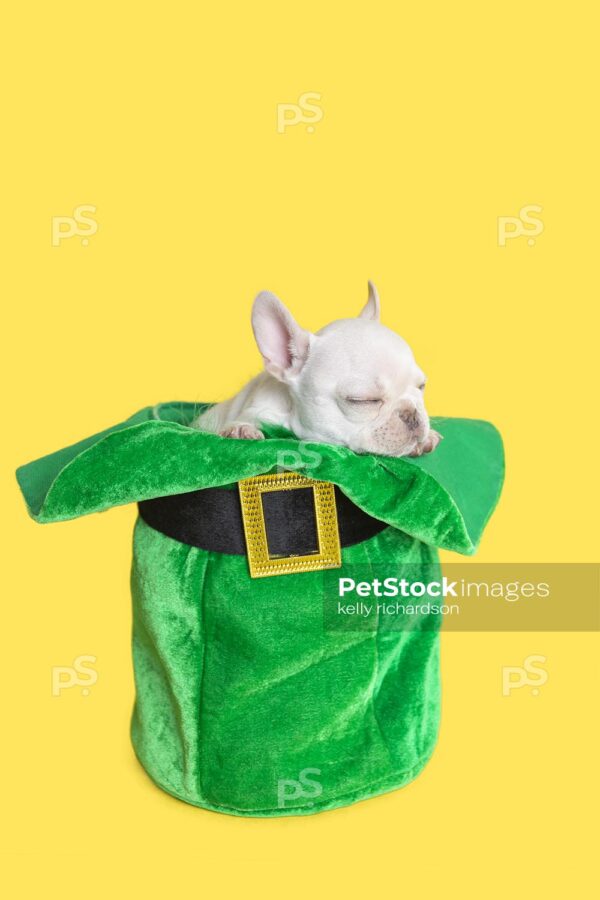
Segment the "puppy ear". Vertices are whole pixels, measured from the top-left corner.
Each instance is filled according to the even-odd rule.
[[[379,321],[380,317],[380,303],[377,290],[373,283],[369,280],[368,285],[368,299],[366,304],[358,316],[362,318],[375,321]]]
[[[258,294],[254,301],[252,312],[252,326],[258,347],[264,360],[266,371],[282,381],[299,373],[307,359],[312,335],[298,325],[291,314],[283,304],[274,294],[265,291]]]

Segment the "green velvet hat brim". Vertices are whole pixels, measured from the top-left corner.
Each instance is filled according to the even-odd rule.
[[[445,438],[433,453],[414,459],[357,454],[342,446],[300,442],[280,428],[266,428],[267,441],[249,441],[226,438],[192,429],[188,424],[200,407],[194,404],[177,403],[145,408],[121,424],[17,469],[17,477],[31,516],[40,523],[60,521],[147,499],[225,485],[281,467],[298,469],[313,478],[334,483],[367,513],[426,543],[465,554],[473,553],[498,499],[504,478],[503,446],[499,433],[488,421],[453,418],[432,418],[431,424]],[[302,469],[302,459],[309,461],[309,467]]]

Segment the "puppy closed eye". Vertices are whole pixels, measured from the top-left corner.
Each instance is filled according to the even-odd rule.
[[[346,402],[352,405],[357,406],[363,405],[368,406],[378,405],[382,403],[382,400],[378,398],[365,398],[347,397]]]
[[[376,419],[380,414],[383,404],[383,400],[375,397],[360,397],[351,396],[343,398],[340,404],[341,411],[349,421],[354,422],[362,423]]]

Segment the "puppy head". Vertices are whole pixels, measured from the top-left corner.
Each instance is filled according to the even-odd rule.
[[[369,282],[369,296],[365,306],[357,318],[337,320],[314,334],[301,328],[278,298],[267,292],[260,293],[255,300],[252,315],[253,331],[267,371],[288,386],[292,406],[290,419],[292,430],[301,439],[345,445],[354,451],[399,456],[410,454],[426,441],[429,431],[429,419],[424,407],[423,394],[426,379],[406,342],[379,322],[379,299],[375,287]]]

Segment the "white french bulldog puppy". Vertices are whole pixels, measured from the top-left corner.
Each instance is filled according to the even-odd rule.
[[[379,322],[380,299],[374,286],[370,281],[368,300],[358,317],[335,321],[313,334],[301,328],[278,298],[269,292],[261,292],[255,299],[252,312],[252,325],[257,344],[265,363],[265,371],[253,379],[236,395],[201,414],[192,424],[196,428],[233,438],[262,439],[261,423],[281,425],[291,431],[298,439],[343,445],[358,453],[372,453],[391,456],[418,456],[433,451],[442,437],[431,429],[423,398],[426,377],[416,363],[410,348],[404,340]]]

